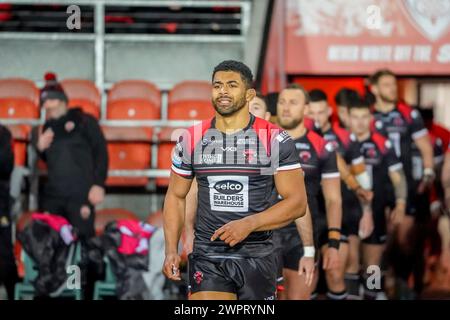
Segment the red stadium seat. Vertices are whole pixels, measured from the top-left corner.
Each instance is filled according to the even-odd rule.
[[[152,128],[146,127],[122,127],[102,126],[102,130],[106,140],[109,142],[122,142],[126,141],[131,142],[145,142],[149,143],[152,142],[152,136],[153,132]]]
[[[0,98],[0,118],[23,119],[39,119],[39,109],[35,103],[29,100],[22,98]]]
[[[124,99],[122,100],[115,101],[108,103],[107,109],[107,113],[106,118],[109,120],[117,119],[115,120],[154,120],[160,118],[160,107],[152,102],[147,100],[141,99]]]
[[[108,127],[104,126],[102,130],[108,142],[109,166],[109,170],[141,170],[150,169],[151,163],[151,144],[153,131],[151,128],[137,127]],[[118,177],[116,176],[107,178],[107,185],[112,186],[145,186],[148,181],[148,177]]]
[[[161,102],[161,94],[159,89],[153,84],[147,81],[141,80],[123,80],[115,83],[111,89],[108,94],[108,104],[117,101],[121,100],[136,99],[140,99],[148,101],[152,103],[157,107],[160,108]]]
[[[8,78],[4,79],[0,79],[0,118],[14,118],[35,119],[39,118],[39,90],[32,81],[26,79],[16,78]]]
[[[169,92],[168,120],[202,120],[210,118],[214,116],[214,110],[211,103],[211,85],[209,82],[199,81],[185,81],[177,85]]]
[[[31,130],[31,126],[25,125],[9,125],[7,126],[11,133],[14,140],[13,150],[14,154],[14,161],[16,166],[26,166],[27,143],[29,139],[29,137]]]
[[[213,117],[215,112],[213,107],[211,103],[206,101],[181,101],[169,105],[168,112],[168,120],[203,120],[208,119]]]
[[[100,114],[101,96],[99,91],[93,82],[89,80],[81,79],[66,79],[60,82],[67,95],[69,99],[69,108],[77,107],[81,107],[86,113],[90,114],[96,118],[96,119],[100,119]]]
[[[170,170],[172,163],[171,159],[172,157],[172,152],[175,145],[175,143],[171,142],[164,142],[159,144],[158,149],[158,154],[157,161],[158,169],[169,170]],[[156,185],[159,187],[167,187],[169,183],[169,179],[167,178],[156,178]]]
[[[158,139],[159,143],[158,150],[157,163],[158,169],[170,170],[171,166],[172,152],[175,145],[176,137],[173,136],[174,134],[177,135],[178,130],[184,130],[181,128],[172,128],[168,127],[166,128],[162,128],[158,135]],[[169,178],[156,178],[156,185],[160,187],[167,187],[169,182]]]
[[[124,219],[139,220],[134,213],[125,209],[119,208],[115,208],[111,209],[104,209],[96,211],[95,218],[95,230],[97,235],[101,235],[104,230],[106,225],[111,222],[120,219]]]
[[[211,94],[212,88],[210,83],[206,81],[183,81],[173,87],[169,94],[169,105],[181,101],[204,101],[211,102]]]
[[[9,98],[23,99],[30,101],[37,107],[39,104],[39,89],[35,86],[34,82],[27,79],[17,78],[6,78],[4,79],[0,79],[0,99]]]
[[[151,146],[147,143],[125,143],[120,142],[116,143],[108,143],[109,163],[109,170],[141,170],[150,169],[151,159]],[[149,180],[145,177],[119,177],[115,176],[113,177],[108,177],[106,184],[109,186],[145,186]]]

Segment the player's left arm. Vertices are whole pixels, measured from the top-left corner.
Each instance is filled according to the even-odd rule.
[[[420,152],[422,158],[424,170],[421,189],[425,188],[425,187],[430,185],[433,181],[435,177],[434,164],[434,153],[433,148],[430,137],[421,117],[417,110],[413,110],[411,113],[411,117],[412,121],[410,124],[411,136],[413,140]]]
[[[231,246],[233,246],[245,239],[251,232],[272,230],[283,227],[298,218],[303,216],[306,210],[307,200],[302,170],[300,169],[285,171],[280,171],[274,176],[276,189],[283,199],[279,202],[266,210],[246,217],[241,219],[232,221],[224,225],[215,231],[211,238],[211,242],[219,238]]]

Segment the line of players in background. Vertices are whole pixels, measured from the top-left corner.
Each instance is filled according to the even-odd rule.
[[[331,122],[332,111],[325,93],[318,89],[308,92],[298,84],[290,86],[278,95],[277,107],[278,125],[289,132],[296,143],[304,171],[308,197],[308,203],[313,222],[315,245],[321,249],[328,299],[360,299],[360,284],[364,285],[364,299],[374,299],[385,290],[390,298],[413,298],[423,290],[423,284],[425,239],[428,235],[431,216],[438,220],[442,241],[442,260],[446,266],[450,260],[449,217],[442,216],[445,190],[449,190],[442,168],[444,156],[449,144],[449,131],[433,122],[431,111],[420,111],[399,101],[397,94],[397,82],[394,74],[388,70],[380,70],[370,77],[370,92],[363,98],[356,91],[345,88],[339,91],[335,97],[337,108],[338,121]],[[275,233],[280,249],[280,266],[284,283],[278,296],[283,299],[308,299],[315,296],[313,292],[317,284],[317,269],[312,286],[308,286],[304,276],[296,274],[305,252],[296,228],[284,228]],[[250,112],[265,119],[270,118],[265,97],[259,95],[250,104]],[[371,266],[379,266],[383,272],[380,282],[368,278],[374,270]],[[408,289],[408,282],[412,277],[414,290]],[[341,185],[333,185],[340,175]],[[335,164],[329,161],[334,156],[337,160]],[[335,197],[340,188],[340,200]],[[327,188],[331,181],[333,188]]]

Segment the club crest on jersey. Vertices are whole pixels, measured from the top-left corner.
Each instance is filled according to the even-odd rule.
[[[377,156],[377,152],[376,152],[375,148],[372,147],[372,148],[367,149],[366,152],[366,156],[369,158],[375,158]]]
[[[301,151],[299,155],[301,160],[302,160],[302,163],[304,163],[308,162],[311,158],[311,153],[308,151]]]
[[[65,124],[65,129],[67,132],[71,132],[75,127],[75,123],[72,121],[67,121]]]
[[[200,271],[196,271],[193,276],[194,281],[198,284],[200,284],[203,280],[203,273]]]
[[[247,149],[243,151],[244,158],[246,163],[249,163],[254,162],[255,158],[255,153],[257,152],[253,149]]]
[[[393,119],[393,124],[396,126],[402,126],[404,123],[401,117],[397,117]]]

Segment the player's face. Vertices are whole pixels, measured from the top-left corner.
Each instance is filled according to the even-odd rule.
[[[63,114],[65,113],[67,107],[66,103],[62,100],[58,99],[46,99],[42,106],[45,110],[48,118],[58,118]]]
[[[396,102],[398,97],[398,93],[397,82],[395,77],[390,75],[385,75],[381,77],[380,77],[377,85],[375,85],[375,89],[374,93],[377,97],[385,102],[390,103],[394,103]]]
[[[212,103],[216,111],[222,116],[231,116],[246,106],[249,101],[254,97],[254,90],[252,89],[247,90],[246,86],[241,76],[238,72],[228,71],[219,71],[214,75],[212,93]]]
[[[316,124],[317,124],[322,130],[325,126],[329,121],[329,117],[331,113],[330,109],[327,102],[325,101],[320,101],[318,102],[310,102],[308,106],[308,111],[307,113],[309,117],[313,119]]]
[[[264,100],[260,98],[255,96],[250,102],[249,105],[249,112],[251,113],[255,116],[264,119],[266,119],[267,111],[267,106]]]
[[[340,121],[344,126],[345,128],[349,128],[349,115],[348,108],[345,106],[339,106],[338,104],[337,109],[337,113]]]
[[[357,109],[355,108],[350,110],[349,114],[349,118],[350,128],[352,132],[358,135],[364,134],[370,131],[371,115],[371,114],[368,108],[359,108]]]
[[[298,89],[284,89],[279,95],[278,99],[277,108],[277,114],[279,123],[282,128],[289,130],[296,128],[303,120],[305,108],[305,97],[302,91]]]

